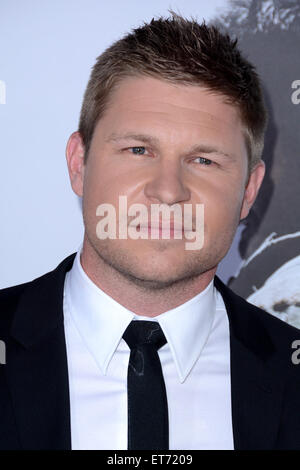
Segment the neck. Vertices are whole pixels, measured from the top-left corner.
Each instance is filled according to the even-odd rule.
[[[163,289],[154,289],[142,287],[122,274],[104,261],[84,237],[83,247],[80,259],[81,265],[87,276],[91,279],[93,283],[121,305],[138,315],[153,317],[172,309],[184,303],[201,292],[206,288],[213,278],[218,266],[191,279],[185,279]]]

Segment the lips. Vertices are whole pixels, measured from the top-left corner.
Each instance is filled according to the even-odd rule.
[[[136,227],[143,229],[149,229],[153,228],[155,230],[163,230],[163,224],[149,224],[147,225],[139,225]],[[166,224],[166,229],[170,228],[170,230],[175,231],[182,231],[185,229],[181,226],[183,225],[175,225],[171,223],[170,225]]]
[[[131,227],[135,227],[137,229],[147,230],[145,229],[151,230],[152,227],[154,231],[155,230],[163,230],[163,224],[161,223],[157,224],[153,223],[149,223],[145,222],[147,223],[136,224],[132,223],[128,225]],[[170,230],[171,231],[178,231],[183,232],[184,230],[184,226],[180,223],[169,222],[165,222],[166,231],[167,230],[169,226]]]
[[[166,228],[163,229],[163,224],[153,224],[149,223],[151,224],[139,224],[135,227],[140,231],[144,231],[146,230],[149,232],[154,231],[152,232],[157,232],[162,233],[165,229],[168,234],[168,224],[166,224]],[[181,225],[179,225],[172,223],[169,224],[170,233],[178,232],[183,233],[185,228]]]

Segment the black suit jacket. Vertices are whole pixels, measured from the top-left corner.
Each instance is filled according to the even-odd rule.
[[[63,294],[65,275],[71,268],[75,257],[74,253],[61,262],[56,269],[30,282],[0,290],[0,339],[6,343],[6,363],[0,365],[0,449],[71,449],[70,405],[67,360],[63,315]],[[232,416],[234,449],[300,449],[300,367],[292,363],[291,357],[294,350],[291,346],[293,341],[300,339],[300,331],[247,302],[232,292],[216,275],[214,283],[225,301],[230,327],[230,347]]]

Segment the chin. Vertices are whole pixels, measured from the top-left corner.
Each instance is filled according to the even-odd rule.
[[[142,279],[156,280],[160,280],[162,281],[174,279],[178,276],[181,271],[180,266],[176,267],[173,263],[170,265],[162,259],[159,266],[155,263],[156,264],[150,263],[151,264],[144,263],[135,267],[134,271],[139,274]]]
[[[155,290],[166,289],[164,288],[171,287],[175,283],[183,279],[175,273],[174,274],[169,272],[159,273],[156,271],[135,271],[130,273],[128,272],[126,277],[127,277],[137,285],[137,286]]]

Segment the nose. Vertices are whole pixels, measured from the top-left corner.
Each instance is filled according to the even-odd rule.
[[[157,201],[160,203],[171,205],[189,200],[191,195],[189,189],[183,180],[183,171],[180,165],[169,161],[164,161],[157,166],[151,175],[151,179],[145,184],[144,192],[148,199]]]

